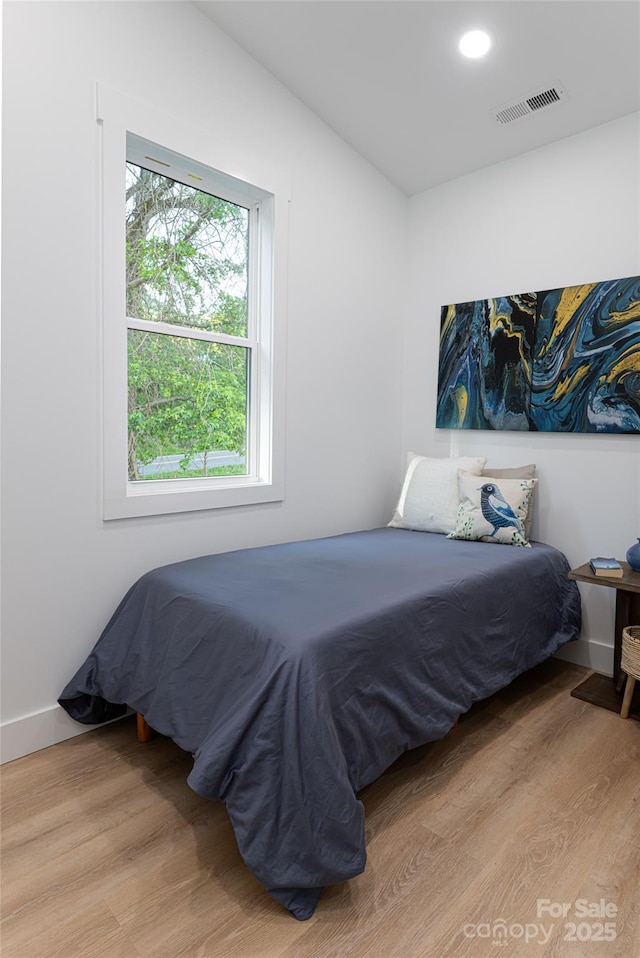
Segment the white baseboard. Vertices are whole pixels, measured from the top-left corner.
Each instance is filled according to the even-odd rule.
[[[3,764],[102,726],[99,725],[83,725],[72,719],[58,704],[50,708],[4,723],[0,727],[0,764]]]
[[[613,659],[614,651],[613,646],[592,639],[586,640],[581,639],[574,642],[567,643],[556,653],[556,657],[575,664],[584,666],[607,675],[613,676]]]

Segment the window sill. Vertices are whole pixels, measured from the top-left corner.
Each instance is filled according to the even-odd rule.
[[[128,483],[126,492],[121,495],[105,496],[104,501],[103,519],[110,520],[161,515],[222,508],[227,508],[280,501],[284,499],[283,483],[258,481],[249,479],[245,482],[213,488],[201,484],[192,486],[187,490],[177,490],[173,488],[162,488],[149,489],[150,483]]]

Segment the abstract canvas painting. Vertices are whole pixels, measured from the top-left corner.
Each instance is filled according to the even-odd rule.
[[[529,413],[532,376],[531,372],[535,337],[536,293],[456,304],[442,307],[437,422],[438,427],[461,428],[529,430]]]
[[[640,433],[640,276],[444,306],[441,311],[440,350],[436,426],[442,428],[588,432]]]

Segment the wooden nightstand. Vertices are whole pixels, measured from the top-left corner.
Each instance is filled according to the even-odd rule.
[[[572,570],[567,574],[570,579],[615,589],[616,593],[614,636],[613,678],[595,672],[574,689],[571,694],[575,697],[615,712],[620,712],[625,676],[621,669],[622,631],[627,625],[640,624],[640,572],[632,570],[626,562],[620,561],[624,571],[623,577],[611,578],[593,575],[589,562]],[[637,687],[631,707],[630,716],[640,721],[640,695]]]

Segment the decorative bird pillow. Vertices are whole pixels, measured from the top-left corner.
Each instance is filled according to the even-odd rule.
[[[488,476],[479,477],[460,470],[458,475],[459,501],[455,529],[450,538],[481,541],[528,547],[530,544],[525,535],[525,524],[537,478],[517,479],[495,478]]]

